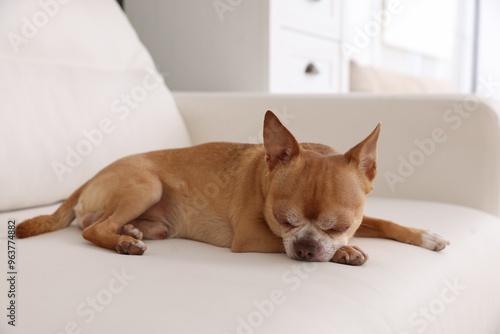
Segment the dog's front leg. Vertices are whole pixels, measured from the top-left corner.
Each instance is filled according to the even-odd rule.
[[[448,240],[438,234],[428,231],[420,229],[402,226],[390,221],[364,216],[362,223],[354,235],[357,237],[373,237],[390,239],[409,244],[415,245],[436,251],[440,251],[450,244]]]
[[[269,228],[265,221],[257,219],[258,220],[246,221],[239,221],[234,227],[234,233],[231,247],[231,251],[236,252],[246,252],[269,253],[284,253],[284,247],[282,238],[274,234]]]

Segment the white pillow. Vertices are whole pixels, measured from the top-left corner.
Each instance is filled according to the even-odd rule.
[[[450,82],[443,81],[422,77],[407,75],[384,69],[367,66],[363,66],[351,60],[350,63],[350,81],[349,88],[350,92],[381,93],[457,93]]]
[[[147,51],[117,4],[112,0],[65,1],[61,0],[25,0],[4,2],[0,14],[0,35],[8,37],[0,40],[0,165],[0,211],[43,205],[63,199],[104,166],[122,156],[145,151],[191,145],[188,132],[171,96]]]

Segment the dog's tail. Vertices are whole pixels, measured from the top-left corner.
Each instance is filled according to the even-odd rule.
[[[16,227],[16,236],[19,238],[26,238],[44,233],[58,230],[69,226],[75,217],[74,207],[77,203],[81,193],[85,187],[85,183],[62,203],[60,207],[51,215],[41,215],[24,221]]]

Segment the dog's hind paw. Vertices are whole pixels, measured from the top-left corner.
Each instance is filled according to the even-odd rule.
[[[425,231],[421,236],[421,247],[427,248],[427,249],[435,251],[439,251],[443,249],[448,245],[450,245],[450,243],[447,239],[440,235],[436,233],[428,231]]]
[[[145,252],[147,248],[146,246],[142,241],[133,239],[133,238],[128,237],[125,239],[126,238],[121,239],[119,243],[115,246],[116,251],[121,254],[140,255],[141,255]]]

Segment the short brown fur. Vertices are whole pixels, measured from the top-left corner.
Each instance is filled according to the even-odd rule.
[[[122,158],[102,170],[76,191],[52,214],[28,219],[17,227],[17,237],[23,238],[67,227],[76,218],[83,229],[83,237],[96,245],[125,254],[142,255],[147,248],[141,239],[186,238],[228,248],[235,252],[260,252],[269,253],[284,252],[292,259],[308,261],[331,261],[345,264],[362,265],[368,257],[359,247],[347,245],[352,236],[387,238],[439,251],[450,243],[439,235],[418,229],[405,227],[388,221],[363,216],[365,196],[372,190],[376,171],[376,149],[381,124],[364,140],[342,155],[326,145],[308,143],[300,144],[269,110],[264,119],[264,145],[224,143],[210,143],[187,148],[151,152]]]

